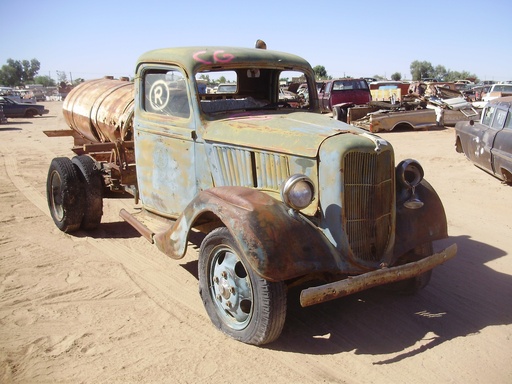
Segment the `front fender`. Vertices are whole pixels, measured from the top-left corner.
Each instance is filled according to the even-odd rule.
[[[328,270],[338,270],[339,258],[335,250],[320,230],[295,211],[290,212],[283,203],[262,192],[250,188],[238,187],[219,187],[200,192],[187,207],[172,227],[155,235],[154,239],[158,248],[170,257],[178,259],[185,255],[188,234],[199,217],[204,214],[214,214],[228,229],[236,240],[244,258],[261,277],[271,281],[282,281],[316,272]]]
[[[423,207],[416,209],[411,209],[404,207],[403,203],[410,197],[410,191],[405,190],[401,193],[397,191],[398,195],[396,214],[396,232],[394,252],[394,260],[398,259],[411,249],[423,244],[448,237],[447,222],[443,205],[439,197],[433,188],[426,180],[422,180],[420,185],[416,187],[415,191],[419,199],[424,203]]]

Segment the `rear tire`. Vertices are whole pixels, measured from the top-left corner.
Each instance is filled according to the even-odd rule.
[[[50,212],[55,225],[62,231],[68,233],[78,230],[80,227],[84,213],[84,195],[82,186],[76,168],[70,159],[65,157],[59,157],[52,160],[48,173],[47,180],[47,199]]]
[[[72,160],[73,164],[79,169],[78,176],[84,187],[85,203],[84,213],[81,224],[81,229],[89,230],[97,228],[101,221],[103,210],[103,179],[100,171],[96,167],[95,161],[90,157],[86,155],[81,155],[79,156],[75,156]]]

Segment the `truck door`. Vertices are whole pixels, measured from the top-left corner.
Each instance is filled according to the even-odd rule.
[[[196,193],[194,134],[195,125],[191,108],[189,84],[183,71],[176,67],[148,65],[138,69],[139,79],[136,84],[135,117],[134,121],[135,133],[135,150],[138,188],[140,199],[144,207],[156,213],[173,217],[180,214]]]

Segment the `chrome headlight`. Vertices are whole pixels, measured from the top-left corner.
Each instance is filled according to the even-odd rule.
[[[301,210],[310,205],[314,198],[315,188],[314,190],[314,185],[311,179],[304,175],[298,174],[294,174],[287,179],[281,186],[281,196],[284,203],[288,206],[296,210]]]
[[[415,187],[419,185],[422,180],[424,176],[424,172],[422,167],[418,161],[411,159],[407,159],[400,162],[397,167],[397,178],[400,183],[404,186],[410,189]]]
[[[413,209],[418,209],[423,207],[424,203],[420,200],[415,191],[415,189],[421,182],[423,180],[424,174],[423,168],[421,166],[416,160],[411,159],[407,159],[399,163],[396,170],[397,178],[400,184],[407,188],[410,193],[410,195],[407,199],[403,204],[406,208]]]

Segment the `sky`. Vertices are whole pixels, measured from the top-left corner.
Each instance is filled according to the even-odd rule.
[[[301,0],[215,1],[146,0],[142,1],[101,0],[0,0],[0,66],[5,65],[8,59],[21,60],[37,59],[41,65],[38,75],[48,75],[57,81],[57,71],[65,72],[69,80],[80,78],[88,80],[108,75],[133,77],[135,63],[141,54],[152,49],[183,46],[220,46],[253,47],[257,39],[265,40],[268,49],[288,52],[304,57],[312,66],[323,65],[330,76],[372,77],[376,75],[388,78],[398,71],[404,79],[411,79],[410,66],[413,61],[428,61],[434,66],[441,65],[448,70],[473,73],[481,80],[512,81],[512,24],[512,0],[476,1],[472,0],[388,1]]]

